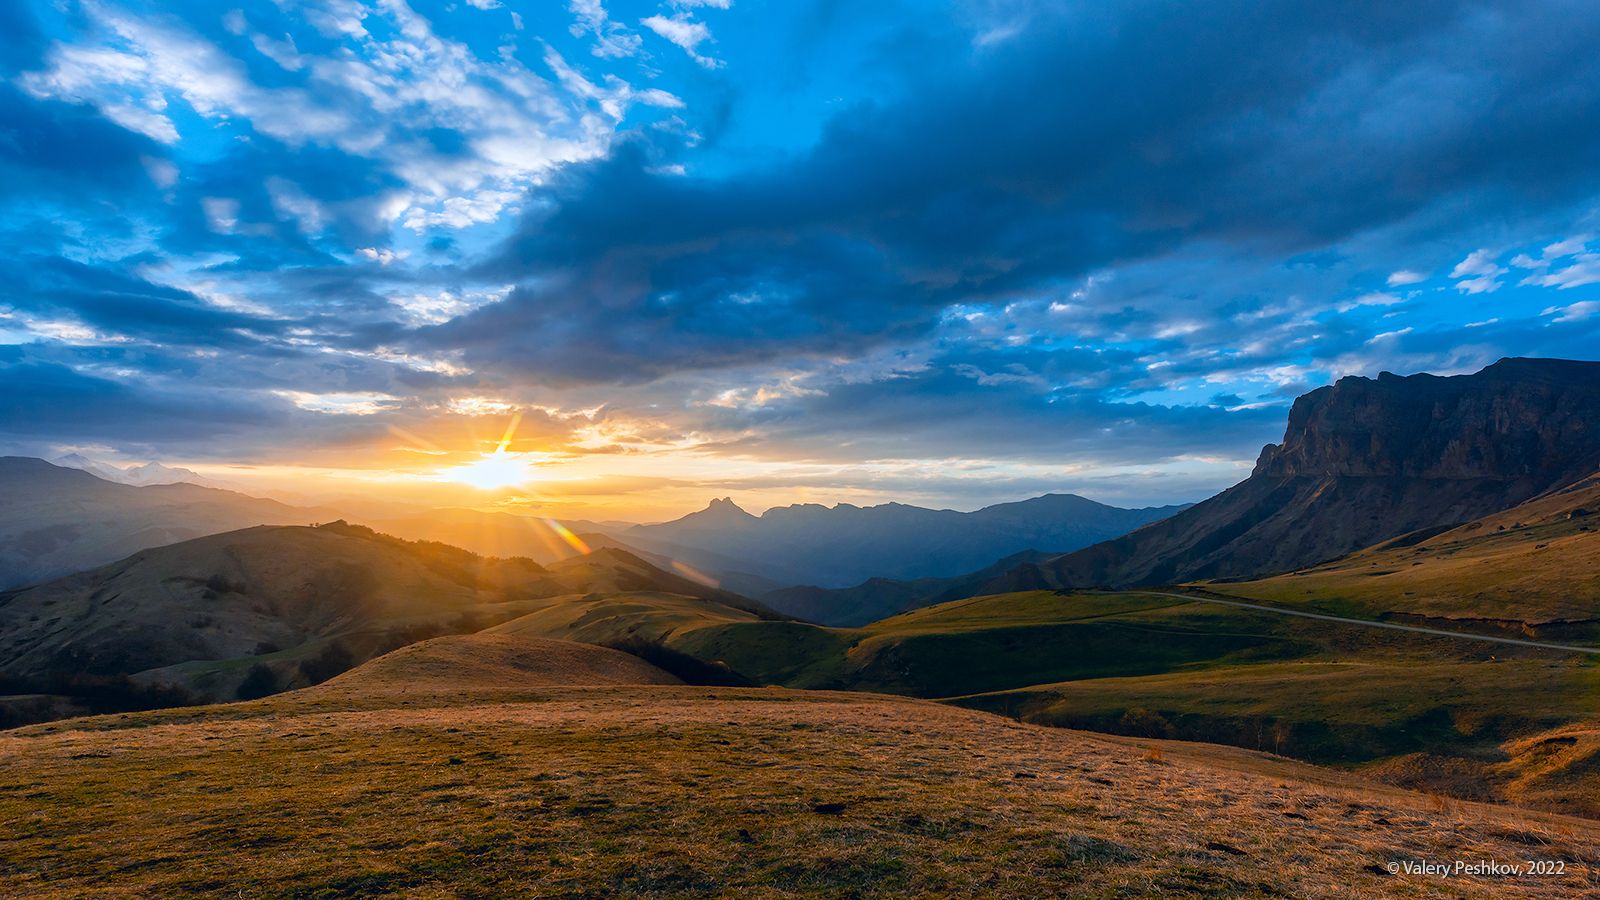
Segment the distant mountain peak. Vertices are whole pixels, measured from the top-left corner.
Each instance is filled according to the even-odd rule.
[[[712,499],[704,509],[685,517],[681,521],[690,521],[708,523],[739,523],[757,519],[758,518],[739,506],[729,497]]]
[[[197,473],[185,468],[170,467],[154,461],[122,468],[110,463],[86,457],[79,453],[74,452],[56,458],[50,461],[53,465],[81,470],[104,480],[132,486],[144,486],[187,483],[210,487],[215,486]]]

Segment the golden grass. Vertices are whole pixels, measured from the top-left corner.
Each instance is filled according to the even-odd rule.
[[[0,736],[0,894],[35,896],[337,896],[388,894],[419,896],[735,896],[943,894],[957,896],[1585,896],[1600,888],[1600,823],[1467,803],[1448,804],[1349,776],[1230,748],[1096,736],[1024,725],[970,710],[877,695],[667,686],[541,687],[522,696],[473,692],[415,697],[340,692],[335,686],[250,703],[58,722]],[[1567,860],[1565,876],[1524,880],[1389,876],[1383,864],[1399,858],[1520,860],[1529,857]]]
[[[1366,616],[1398,613],[1459,620],[1503,620],[1505,626],[1524,633],[1563,637],[1563,622],[1593,622],[1600,617],[1600,515],[1568,520],[1560,511],[1586,501],[1599,513],[1600,490],[1544,499],[1463,526],[1409,547],[1380,546],[1300,572],[1247,582],[1215,585],[1223,593],[1279,603],[1300,603]],[[1596,627],[1576,635],[1591,640]]]
[[[430,639],[395,650],[311,690],[321,693],[398,693],[524,691],[532,687],[553,685],[678,684],[680,680],[632,655],[604,647],[569,642],[490,633],[479,633]]]

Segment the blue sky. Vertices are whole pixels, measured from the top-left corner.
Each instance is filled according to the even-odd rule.
[[[541,474],[521,500],[530,508],[667,510],[716,492],[763,503],[897,498],[962,507],[1059,489],[1128,504],[1195,500],[1242,477],[1296,394],[1347,374],[1472,371],[1506,354],[1594,358],[1600,329],[1600,18],[1584,3],[1141,3],[516,0],[263,0],[253,3],[21,0],[0,11],[0,450],[341,476],[428,473],[491,449],[520,412],[511,447]]]

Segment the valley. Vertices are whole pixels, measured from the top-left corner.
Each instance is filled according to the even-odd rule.
[[[1095,735],[1016,723],[984,713],[916,700],[861,693],[672,686],[647,670],[581,654],[545,664],[541,644],[478,646],[471,674],[458,670],[464,645],[428,642],[375,661],[325,685],[248,703],[72,720],[0,734],[0,872],[8,892],[63,898],[92,892],[115,869],[121,894],[353,895],[360,894],[491,895],[538,887],[552,896],[603,893],[716,896],[793,894],[1200,895],[1579,897],[1593,891],[1600,829],[1593,821],[1427,796],[1257,753],[1207,745]],[[1566,860],[1563,874],[1533,878],[1388,874],[1389,862],[1463,857],[1516,860],[1534,857]]]

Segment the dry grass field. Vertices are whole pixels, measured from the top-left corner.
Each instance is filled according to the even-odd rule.
[[[1216,746],[1101,736],[1020,724],[986,713],[882,695],[665,685],[554,686],[516,683],[517,652],[499,654],[506,682],[480,669],[453,683],[446,670],[459,647],[443,643],[444,662],[392,656],[320,687],[252,702],[61,721],[0,734],[0,895],[41,897],[206,895],[258,897],[419,896],[867,896],[909,893],[1000,896],[1594,896],[1600,882],[1600,823],[1412,793],[1269,756]],[[1561,876],[1496,877],[1389,875],[1387,863],[1408,860],[1563,860]],[[608,658],[560,662],[571,678],[628,677]],[[404,693],[372,687],[421,670],[447,673]],[[660,680],[645,666],[634,677]]]

